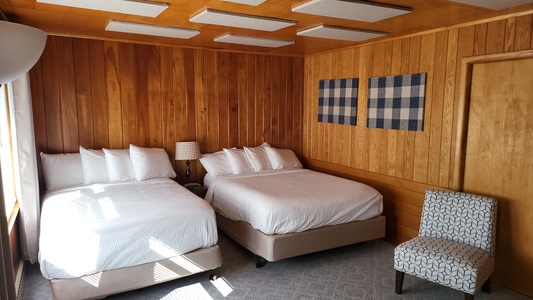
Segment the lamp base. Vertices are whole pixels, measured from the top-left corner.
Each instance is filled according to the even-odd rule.
[[[190,183],[190,178],[191,174],[190,169],[190,162],[188,159],[186,162],[186,183]]]

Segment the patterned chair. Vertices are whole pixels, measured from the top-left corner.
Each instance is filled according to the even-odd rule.
[[[425,196],[419,232],[419,236],[397,246],[394,252],[394,267],[396,271],[396,284],[395,293],[401,294],[404,276],[406,273],[464,292],[465,299],[474,299],[474,295],[481,287],[484,292],[490,292],[490,279],[494,266],[495,239],[497,208],[497,201],[492,198],[463,193],[437,190],[428,190]]]

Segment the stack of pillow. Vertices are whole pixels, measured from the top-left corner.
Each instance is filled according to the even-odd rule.
[[[231,174],[240,174],[265,170],[295,168],[302,168],[302,165],[292,150],[288,149],[280,149],[272,147],[266,142],[261,145],[256,147],[245,147],[242,149],[233,148],[229,149],[224,148],[222,151],[203,155],[200,159],[200,161],[210,176],[214,177]]]
[[[69,186],[98,183],[133,181],[141,181],[154,178],[174,178],[176,175],[173,169],[166,151],[162,148],[144,148],[131,145],[129,149],[110,149],[94,150],[86,149],[80,146],[80,153],[62,154],[49,154],[41,153],[42,166],[47,190],[56,189]]]

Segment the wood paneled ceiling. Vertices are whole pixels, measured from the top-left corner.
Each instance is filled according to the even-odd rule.
[[[533,10],[533,3],[502,10],[492,10],[444,0],[376,0],[376,2],[413,8],[411,13],[371,23],[298,13],[292,11],[292,7],[308,1],[306,0],[269,0],[257,6],[252,6],[219,0],[154,0],[154,1],[167,3],[170,7],[155,18],[137,16],[38,3],[34,0],[0,0],[0,8],[11,22],[20,23],[39,28],[52,35],[68,36],[167,45],[179,45],[183,46],[289,55],[307,55],[359,44],[354,42],[299,36],[295,33],[299,31],[323,24],[368,30],[387,32],[386,36],[363,42],[375,41],[438,28],[515,13],[519,13]],[[271,32],[228,27],[188,22],[189,18],[208,8],[229,12],[284,19],[295,21],[296,25]],[[111,20],[122,21],[201,30],[201,34],[187,40],[148,36],[105,31],[106,26]],[[294,40],[294,44],[277,48],[269,48],[214,42],[213,39],[228,33],[239,35],[252,36],[288,40]]]

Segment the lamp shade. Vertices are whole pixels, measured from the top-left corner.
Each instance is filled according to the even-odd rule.
[[[175,159],[178,160],[195,160],[200,158],[201,156],[200,147],[198,142],[197,141],[193,141],[191,142],[176,142],[176,154]]]
[[[32,27],[0,20],[0,84],[7,83],[12,81],[18,78],[27,72],[33,67],[40,57],[45,47],[47,35],[44,31]]]

